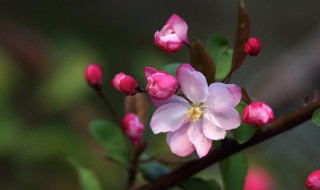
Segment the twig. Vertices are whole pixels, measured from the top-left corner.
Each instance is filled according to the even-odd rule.
[[[198,160],[194,160],[187,163],[183,165],[174,171],[164,176],[149,184],[140,187],[135,190],[160,190],[168,188],[180,184],[187,179],[195,174],[208,167],[229,156],[264,141],[284,132],[291,129],[304,122],[308,120],[312,117],[313,112],[320,107],[320,100],[316,100],[318,101],[312,103],[305,107],[302,107],[283,116],[278,119],[273,121],[270,128],[265,131],[261,131],[257,132],[255,136],[249,141],[245,143],[240,145],[234,141],[229,142],[223,147],[211,152],[206,156]]]

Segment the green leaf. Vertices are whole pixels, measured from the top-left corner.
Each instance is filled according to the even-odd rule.
[[[219,163],[221,175],[225,188],[225,190],[243,190],[246,175],[248,166],[246,158],[244,154],[242,153],[237,153],[223,160]]]
[[[161,70],[168,72],[170,75],[175,76],[176,76],[176,71],[177,69],[180,65],[180,63],[171,63],[173,64],[168,64],[164,66],[163,66]]]
[[[116,125],[110,122],[102,120],[97,120],[90,123],[90,130],[95,139],[104,147],[106,148],[106,156],[111,159],[125,166],[129,166],[128,159],[128,154],[124,138],[120,128]]]
[[[143,177],[148,181],[153,181],[164,175],[169,174],[171,170],[167,167],[164,165],[157,162],[151,161],[153,162],[150,162],[143,164],[140,165],[140,169]]]
[[[312,118],[312,122],[318,126],[320,126],[320,109],[317,109],[313,114]]]
[[[215,81],[215,64],[210,55],[203,45],[199,39],[194,39],[191,44],[190,49],[190,56],[191,64],[194,68],[202,73],[206,78],[209,84],[210,84]]]
[[[257,127],[252,125],[247,124],[243,122],[239,125],[241,126],[233,130],[232,131],[235,138],[238,143],[241,144],[246,142],[252,138],[257,130]],[[248,104],[242,101],[235,107],[237,111],[238,111],[241,116],[242,114],[244,109],[247,105]]]
[[[96,176],[88,169],[82,166],[77,162],[73,159],[72,158],[68,158],[69,163],[77,169],[79,176],[81,184],[81,186],[82,190],[102,190],[102,189],[99,182],[96,178]]]
[[[220,188],[218,184],[213,180],[209,180],[207,181],[203,179],[195,177],[193,177],[184,182],[184,186],[186,190],[220,190]]]
[[[217,34],[212,34],[208,39],[207,44],[208,50],[210,54],[216,65],[216,79],[222,79],[226,77],[230,70],[232,61],[233,50],[228,48],[228,41],[223,35]]]

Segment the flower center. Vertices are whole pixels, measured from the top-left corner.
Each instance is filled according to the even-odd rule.
[[[200,118],[201,116],[204,112],[203,108],[201,107],[201,103],[200,105],[194,105],[189,109],[187,113],[188,119],[194,122],[197,122]]]

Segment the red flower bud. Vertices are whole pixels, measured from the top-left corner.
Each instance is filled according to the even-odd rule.
[[[144,131],[144,126],[141,122],[139,118],[139,117],[132,113],[127,113],[129,114],[126,114],[122,121],[122,128],[127,136],[128,136],[132,143],[136,146],[141,142]]]
[[[96,87],[100,87],[102,83],[103,79],[103,70],[101,65],[97,64],[89,64],[86,69],[85,72],[85,77],[87,81],[90,86],[96,88]]]
[[[307,179],[305,183],[305,186],[310,189],[315,190],[320,190],[320,170],[315,170],[317,171],[313,171],[312,174],[311,172]]]
[[[250,38],[245,45],[245,50],[246,54],[249,54],[251,56],[257,56],[259,53],[261,49],[262,44],[258,38]]]
[[[122,73],[117,74],[111,82],[112,86],[117,90],[122,93],[126,95],[132,95],[136,92],[135,89],[138,85],[136,80],[132,77],[121,72]]]
[[[270,175],[264,169],[256,168],[251,168],[253,169],[249,169],[245,180],[244,190],[270,190],[274,189],[273,186],[273,181]]]
[[[162,71],[159,71],[151,67],[145,67],[145,76],[148,81],[147,85],[146,90],[151,97],[161,100],[169,98],[176,92],[178,87],[178,83],[177,79],[166,72]]]
[[[262,102],[255,101],[245,107],[242,117],[242,119],[245,123],[258,126],[263,126],[269,123],[274,119],[274,115],[272,109],[266,104]]]

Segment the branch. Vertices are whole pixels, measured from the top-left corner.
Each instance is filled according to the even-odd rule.
[[[183,165],[174,171],[164,176],[149,184],[137,188],[137,190],[160,190],[168,188],[180,184],[187,179],[202,170],[231,155],[269,139],[279,134],[291,129],[304,122],[308,120],[312,117],[313,112],[320,107],[320,99],[304,107],[302,107],[283,116],[278,119],[273,121],[270,128],[265,131],[261,131],[257,132],[253,138],[247,142],[241,145],[234,141],[228,142],[223,148],[219,148],[211,152],[206,156],[198,160],[194,160],[187,163]]]

